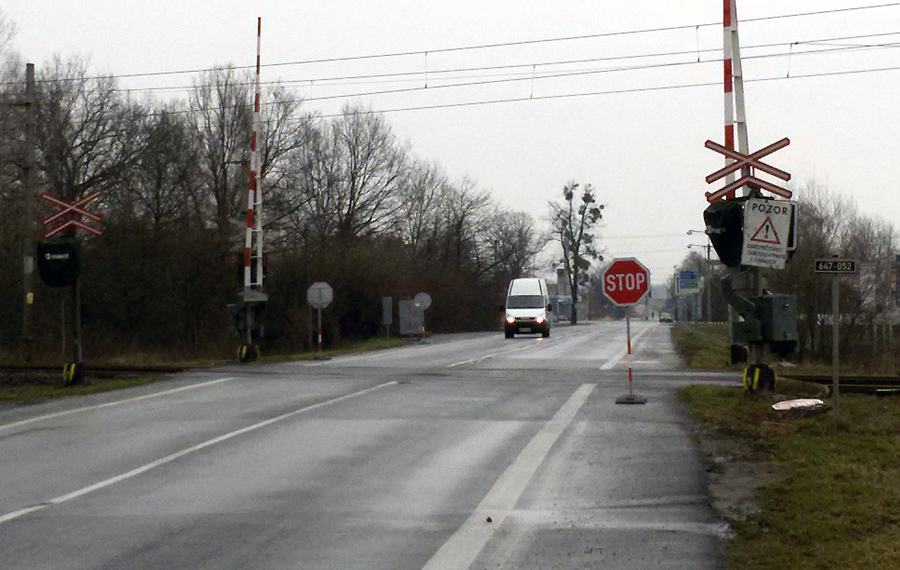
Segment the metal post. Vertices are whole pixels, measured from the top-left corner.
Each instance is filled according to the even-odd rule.
[[[631,362],[631,356],[632,352],[631,341],[630,316],[626,313],[626,324],[627,346],[628,370],[628,376],[629,398],[634,398],[633,389],[633,374]]]
[[[24,217],[23,260],[23,277],[24,296],[22,340],[24,361],[31,361],[33,354],[33,316],[32,307],[34,299],[33,286],[35,261],[34,256],[34,229],[33,225],[34,211],[34,195],[36,183],[35,152],[35,125],[36,121],[35,88],[35,70],[33,62],[26,65],[26,93],[25,148],[25,167],[26,171],[24,205],[25,212]]]
[[[706,261],[704,281],[704,286],[706,297],[706,313],[708,322],[712,322],[711,303],[710,271],[710,254],[711,244],[707,235],[708,241],[706,248]]]
[[[67,350],[66,329],[66,297],[63,293],[60,298],[60,330],[61,336],[60,340],[61,356],[63,362],[65,362]]]
[[[73,338],[72,353],[73,363],[78,365],[82,360],[81,318],[80,313],[81,304],[80,301],[80,278],[78,278],[72,286],[72,312],[71,310]]]
[[[633,389],[633,371],[631,361],[631,356],[632,352],[631,343],[630,316],[626,313],[626,330],[627,348],[628,370],[628,394],[621,396],[616,399],[616,404],[634,404],[641,405],[647,403],[647,397],[640,395],[635,395]]]
[[[839,274],[834,274],[832,282],[832,310],[833,314],[832,337],[832,365],[833,369],[832,376],[833,406],[833,418],[837,419],[839,412],[839,333],[840,320],[839,299],[839,287],[840,279]]]
[[[322,350],[323,335],[322,332],[322,309],[318,307],[318,351],[321,356]]]

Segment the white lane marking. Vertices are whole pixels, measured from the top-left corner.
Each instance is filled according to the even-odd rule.
[[[136,476],[195,452],[284,420],[288,418],[350,399],[355,398],[384,387],[397,384],[395,380],[377,386],[304,407],[225,434],[179,451],[129,471],[74,491],[51,499],[45,502],[5,514],[0,517],[0,524],[10,521],[36,511],[55,505],[64,503]]]
[[[499,351],[475,358],[452,363],[446,366],[446,368],[452,368],[463,365],[479,362],[498,356],[528,350],[535,350],[546,347],[545,345],[553,343],[558,339],[548,339],[540,338],[533,341],[540,344],[536,348],[531,342],[524,346],[506,350]]]
[[[452,363],[446,366],[448,368],[453,368],[455,367],[478,362],[492,358],[496,356],[513,353],[533,348],[534,347],[529,346],[527,347],[522,347],[488,354],[480,357]]]
[[[600,370],[609,370],[616,366],[628,353],[627,345],[621,352],[616,355],[606,363],[600,367]],[[652,329],[648,327],[642,330],[632,337],[632,348],[637,341],[647,332]]]
[[[368,352],[364,354],[351,356],[343,355],[339,355],[321,360],[309,360],[297,361],[291,364],[301,365],[305,367],[313,367],[322,366],[328,364],[341,364],[366,359],[375,359],[395,355],[398,350],[406,349],[408,347],[400,347],[395,348]]]
[[[28,424],[93,410],[111,407],[163,396],[199,388],[206,387],[233,380],[235,377],[226,377],[210,381],[155,393],[101,404],[93,405],[35,417],[3,425],[0,425],[0,431],[17,427]]]
[[[469,567],[493,534],[494,530],[501,528],[503,521],[513,510],[516,503],[552,446],[569,425],[594,389],[597,384],[583,384],[533,438],[496,482],[472,514],[442,546],[423,568],[423,570],[456,570]],[[485,523],[488,516],[492,517],[492,523]]]

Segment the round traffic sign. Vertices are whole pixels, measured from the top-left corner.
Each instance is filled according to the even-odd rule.
[[[307,291],[307,300],[310,306],[314,308],[321,309],[325,308],[333,301],[333,289],[328,283],[322,282],[316,282],[309,287]]]
[[[421,292],[414,297],[413,301],[415,307],[422,310],[426,310],[431,306],[432,300],[431,296],[427,293]]]
[[[619,306],[624,306],[637,304],[649,290],[649,270],[635,258],[620,258],[613,261],[603,274],[603,292],[612,302]]]

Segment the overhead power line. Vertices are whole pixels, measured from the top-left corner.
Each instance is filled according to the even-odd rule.
[[[614,89],[588,92],[522,96],[438,104],[365,110],[360,109],[359,112],[367,114],[383,114],[416,111],[472,107],[525,102],[569,99],[599,96],[676,90],[720,86],[721,81],[700,82]],[[745,83],[797,80],[810,78],[843,76],[894,71],[900,71],[900,66],[885,67],[802,74],[783,75],[761,78],[744,78]],[[195,108],[176,111],[166,110],[165,114],[185,114],[202,110]],[[341,113],[320,114],[319,117],[325,119],[339,117]],[[342,98],[360,97],[358,94],[353,96],[348,95]],[[423,87],[414,89],[426,91]],[[161,113],[150,113],[150,115],[157,115]],[[301,117],[295,120],[305,120]],[[289,102],[294,100],[281,101]]]
[[[424,49],[419,50],[370,54],[271,63],[260,65],[265,68],[296,66],[414,56],[429,54],[484,50],[501,48],[588,40],[623,36],[697,29],[708,27],[721,27],[721,21],[704,23],[607,32],[563,37],[478,44],[474,45]],[[742,24],[784,19],[817,16],[887,8],[900,6],[900,2],[892,2],[872,5],[813,11],[743,19]],[[190,75],[213,71],[227,66],[214,66],[216,67],[164,71],[101,75],[96,78],[120,78],[120,79]],[[237,70],[248,69],[255,69],[255,65],[232,66]]]
[[[550,38],[454,47],[378,54],[316,59],[291,62],[276,63],[269,65],[273,67],[296,65],[305,65],[382,58],[416,56],[430,54],[477,50],[561,42],[588,40],[621,36],[695,29],[705,27],[721,27],[722,21],[706,23],[652,28],[635,30],[610,32],[555,38]],[[744,24],[763,21],[841,13],[856,11],[900,6],[900,2],[866,6],[842,8],[781,15],[742,19],[740,23]]]
[[[357,81],[364,84],[377,83],[378,78],[396,83],[420,80],[428,75],[432,88],[445,77],[461,73],[479,74],[470,77],[484,79],[517,77],[508,81],[528,79],[542,80],[551,77],[566,77],[581,74],[636,70],[687,64],[721,62],[721,58],[705,60],[651,64],[566,72],[545,70],[549,68],[591,63],[622,61],[638,59],[667,58],[720,52],[721,48],[675,51],[550,61],[537,63],[518,63],[501,65],[398,72],[309,78],[295,80],[264,82],[265,85],[313,85],[319,87],[326,87],[338,85],[349,85]],[[742,48],[747,52],[761,49],[778,48],[790,48],[782,53],[743,56],[746,60],[827,53],[839,51],[900,47],[898,42],[874,44],[853,44],[841,45],[834,42],[870,39],[889,36],[900,36],[900,31],[789,42],[781,42],[752,45]],[[190,85],[138,88],[121,88],[117,91],[135,93],[197,90],[210,85],[202,83]],[[828,48],[801,52],[793,52],[793,46],[829,46]],[[506,74],[484,75],[481,72],[510,71]],[[359,93],[342,96],[347,97],[367,96],[371,93]],[[252,82],[240,82],[236,84],[251,86]],[[455,79],[468,79],[456,75]],[[313,98],[304,98],[308,101],[317,100]]]
[[[575,98],[609,95],[650,92],[720,86],[720,81],[674,85],[628,88],[577,93],[515,97],[486,100],[405,107],[386,109],[374,109],[367,112],[373,114],[380,114],[451,108],[458,108],[533,101],[570,99]],[[900,71],[900,66],[888,67],[797,75],[750,79],[744,79],[745,83],[772,81],[788,81],[809,78],[850,75],[891,71]],[[341,117],[341,113],[320,115],[324,118]]]
[[[308,102],[341,99],[350,99],[383,95],[390,95],[420,91],[454,88],[492,85],[505,83],[567,78],[618,72],[637,71],[715,63],[721,63],[721,59],[698,62],[694,61],[653,64],[641,66],[635,66],[563,72],[552,72],[537,74],[524,74],[513,78],[489,79],[460,83],[443,84],[356,93],[313,97],[307,97],[302,100]],[[844,52],[854,49],[872,49],[868,46],[864,48],[851,48],[843,47],[794,53],[793,56],[815,55],[840,51]],[[786,52],[759,56],[743,56],[744,60],[777,58],[791,55]],[[895,48],[900,47],[900,43],[892,43],[879,46]]]

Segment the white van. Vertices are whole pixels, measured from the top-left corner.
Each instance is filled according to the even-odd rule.
[[[544,279],[536,278],[518,278],[511,281],[509,285],[506,306],[506,315],[504,323],[505,338],[513,338],[516,333],[541,333],[543,337],[549,337],[551,326],[550,312],[552,311],[547,285]]]

